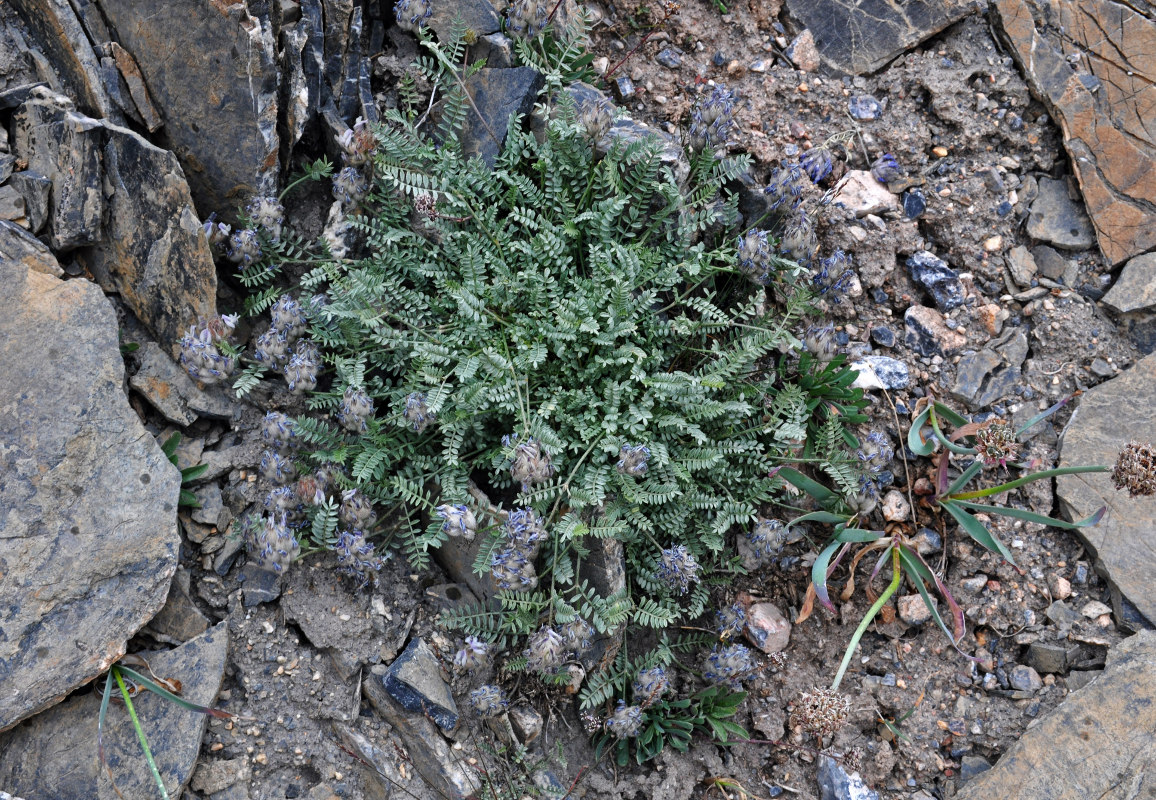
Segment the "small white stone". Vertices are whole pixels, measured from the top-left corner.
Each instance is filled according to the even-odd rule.
[[[882,512],[885,520],[892,522],[898,522],[905,521],[909,518],[911,510],[910,504],[900,491],[892,489],[884,497],[882,503]]]

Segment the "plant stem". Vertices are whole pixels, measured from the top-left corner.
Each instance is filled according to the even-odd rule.
[[[161,797],[165,800],[169,800],[169,795],[163,781],[150,750],[147,740],[119,668],[114,664],[110,670],[115,679],[131,719],[151,773],[157,784]]]
[[[883,593],[870,608],[853,635],[831,687],[832,692],[838,689],[859,642],[868,627],[880,610],[898,589],[902,576],[899,557],[899,549],[893,547],[892,551],[893,571],[892,581]]]

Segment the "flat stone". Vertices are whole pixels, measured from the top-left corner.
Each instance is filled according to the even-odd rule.
[[[346,663],[377,664],[385,642],[385,634],[374,627],[367,592],[354,593],[337,581],[333,573],[334,561],[311,560],[297,563],[288,570],[283,579],[285,590],[280,600],[280,606],[287,620],[297,624],[302,632],[315,647],[341,652]]]
[[[192,519],[203,524],[213,526],[219,525],[219,519],[224,509],[222,494],[219,484],[213,482],[201,485],[193,492],[200,506],[193,509],[191,513]]]
[[[205,632],[211,623],[197,607],[190,594],[190,574],[185,568],[178,568],[173,580],[165,605],[149,624],[149,630],[171,644],[187,642]]]
[[[109,224],[101,241],[77,256],[107,290],[117,292],[158,341],[172,349],[194,321],[211,318],[216,312],[216,269],[181,167],[172,153],[154,146],[129,129],[106,124],[103,153],[105,180],[112,190],[108,200]]]
[[[944,261],[928,251],[919,251],[908,257],[906,263],[912,280],[923,287],[931,296],[939,310],[945,312],[950,311],[962,305],[964,301],[963,288],[957,273],[948,266]]]
[[[1156,97],[1156,18],[1119,0],[1091,0],[1075,3],[1058,0],[996,0],[993,18],[1002,28],[1013,57],[1019,62],[1035,95],[1041,96],[1059,126],[1102,252],[1113,265],[1156,247],[1156,131],[1151,124]]]
[[[882,111],[880,104],[872,95],[859,95],[853,97],[848,100],[848,112],[855,120],[866,121],[875,120],[881,115]]]
[[[245,755],[237,758],[204,762],[199,764],[191,779],[190,788],[204,795],[214,795],[225,790],[238,783],[248,782],[251,778],[252,771],[249,759]]]
[[[821,800],[879,800],[879,795],[873,790],[868,787],[857,772],[848,773],[840,763],[824,754],[820,754],[819,759],[818,778]]]
[[[1110,583],[1120,590],[1149,622],[1156,621],[1156,594],[1151,591],[1156,561],[1152,560],[1156,547],[1156,509],[1150,497],[1131,498],[1114,488],[1107,473],[1092,473],[1058,477],[1056,495],[1066,515],[1078,520],[1107,505],[1108,513],[1097,525],[1076,529],[1076,533],[1102,565]],[[1131,439],[1146,441],[1156,440],[1156,355],[1149,355],[1115,378],[1088,390],[1081,396],[1063,435],[1059,466],[1114,464],[1119,450]]]
[[[983,387],[985,381],[992,372],[1004,364],[1004,359],[998,354],[989,349],[985,348],[977,352],[962,356],[957,366],[956,379],[950,391],[952,396],[956,399],[966,403],[973,403]]]
[[[9,185],[0,185],[0,220],[18,220],[25,217],[25,201],[22,195],[13,187]]]
[[[992,764],[985,759],[979,756],[966,755],[961,758],[959,781],[961,785],[992,768]]]
[[[1016,246],[1009,251],[1006,258],[1006,262],[1013,279],[1018,286],[1025,287],[1030,287],[1037,274],[1037,265],[1030,251],[1026,247]]]
[[[920,594],[913,594],[900,597],[897,602],[899,618],[909,625],[918,626],[932,620],[932,614]]]
[[[1059,674],[1065,672],[1067,663],[1067,647],[1058,643],[1036,641],[1029,645],[1027,656],[1029,666],[1038,673],[1050,674]]]
[[[460,135],[463,150],[467,157],[480,157],[488,166],[492,166],[505,144],[511,115],[527,116],[532,112],[538,93],[544,85],[544,77],[531,67],[517,67],[509,69],[483,68],[467,81],[467,88],[474,101]]]
[[[747,612],[745,634],[748,640],[765,653],[771,654],[784,651],[788,645],[792,628],[791,624],[781,610],[773,603],[758,603],[750,606]]]
[[[0,153],[0,184],[6,182],[15,169],[16,157],[8,153]]]
[[[420,637],[414,639],[402,654],[391,665],[382,679],[383,687],[395,701],[407,711],[424,713],[443,730],[452,731],[458,725],[458,710],[450,689],[441,676],[441,669],[437,659],[424,640]]]
[[[967,344],[967,338],[946,326],[943,316],[937,310],[922,306],[910,306],[904,314],[905,330],[905,344],[915,352],[922,356],[929,357],[937,354],[947,356],[955,353]]]
[[[438,38],[443,42],[449,41],[452,34],[452,30],[458,19],[469,29],[481,36],[498,32],[501,27],[501,20],[491,3],[486,0],[456,0],[452,3],[431,3],[432,15],[427,21],[428,27],[438,34]]]
[[[850,365],[851,369],[855,370],[859,373],[852,385],[856,388],[861,388],[869,390],[886,389],[893,390],[907,388],[910,379],[909,370],[906,364],[896,359],[884,356],[869,355],[855,361]]]
[[[132,55],[164,125],[166,142],[184,170],[201,219],[216,211],[231,221],[238,207],[252,195],[273,192],[279,171],[278,82],[272,26],[267,14],[251,15],[243,4],[216,5],[195,0],[159,0],[149,5],[149,13],[141,14],[138,0],[101,0],[100,8],[119,45]],[[183,219],[157,221],[162,227],[187,225]]]
[[[199,412],[214,418],[230,418],[240,411],[239,405],[213,390],[205,391],[198,387],[184,370],[154,342],[147,342],[136,351],[140,365],[137,371],[130,379],[130,385],[146,397],[149,403],[167,419],[177,425],[187,426],[196,420]]]
[[[1023,665],[1017,665],[1012,670],[1009,676],[1009,681],[1013,689],[1018,691],[1037,692],[1044,685],[1038,673],[1031,667]]]
[[[282,589],[281,576],[272,570],[247,562],[242,569],[241,576],[243,580],[242,587],[244,607],[251,608],[261,604],[275,601],[281,595]]]
[[[0,260],[21,265],[32,271],[56,277],[64,276],[64,272],[48,247],[27,231],[10,221],[0,219]]]
[[[1079,201],[1070,197],[1066,181],[1040,177],[1039,182],[1039,193],[1032,205],[1027,224],[1027,234],[1034,239],[1048,243],[1067,250],[1079,250],[1089,248],[1095,244],[1095,237],[1091,222]]]
[[[0,260],[0,376],[0,475],[0,560],[5,574],[0,584],[0,607],[5,609],[0,638],[0,731],[54,703],[104,671],[125,652],[125,642],[163,607],[177,563],[178,539],[176,512],[181,479],[127,402],[123,389],[124,372],[115,313],[99,287],[85,280],[62,281],[15,261]]]
[[[1116,800],[1140,796],[1137,787],[1145,786],[1156,767],[1156,633],[1142,632],[1109,649],[1104,672],[1097,680],[1070,694],[1057,708],[1023,733],[991,770],[976,777],[956,796],[961,800],[988,800],[996,796],[1008,800],[1084,800],[1089,797]]]
[[[125,707],[110,701],[103,734],[107,770],[97,755],[97,727],[102,694],[92,692],[75,696],[0,735],[0,785],[29,797],[78,798],[117,798],[108,770],[125,798],[144,798],[157,796],[156,783],[144,763],[138,738]],[[188,710],[147,690],[133,697],[134,707],[170,797],[179,797],[194,772],[209,717]],[[213,706],[220,691],[228,655],[228,623],[224,621],[175,650],[140,654],[157,677],[181,681],[183,698],[198,705]]]
[[[855,74],[875,72],[897,56],[967,15],[972,7],[962,0],[917,0],[913,2],[863,5],[832,0],[788,0],[787,5],[792,16],[798,18],[813,34],[816,46],[823,60],[840,71]]]
[[[1092,670],[1080,671],[1074,670],[1065,677],[1065,684],[1070,692],[1074,692],[1086,686],[1102,674],[1103,670]]]
[[[335,722],[331,727],[341,741],[343,748],[355,755],[350,764],[353,770],[362,776],[363,800],[393,800],[397,786],[406,786],[409,792],[419,792],[414,796],[423,799],[437,797],[463,800],[464,795],[453,793],[436,794],[421,791],[422,787],[412,780],[413,771],[399,772],[399,767],[405,769],[405,763],[398,756],[407,741],[413,741],[420,746],[420,737],[412,734],[409,740],[396,734],[388,740],[385,748],[379,747],[348,725]],[[349,793],[344,789],[339,796],[333,791],[338,787],[319,784],[306,796],[304,800],[340,800]],[[419,772],[424,777],[421,771],[427,762],[425,753],[418,753],[413,761]],[[444,738],[428,720],[423,720],[435,737]],[[368,696],[370,684],[377,685],[371,681],[366,681]]]
[[[1134,257],[1127,262],[1113,286],[1103,298],[1103,302],[1118,312],[1122,313],[1154,310],[1156,306],[1156,252]]]
[[[48,224],[48,243],[58,253],[97,242],[101,238],[104,209],[104,194],[101,164],[102,126],[99,121],[73,110],[67,98],[40,91],[20,107],[13,116],[13,152],[25,161],[29,169],[48,178],[52,183]]]
[[[29,230],[34,234],[40,233],[49,217],[52,180],[43,175],[30,171],[23,171],[12,174],[8,180],[8,185],[20,193],[24,200],[24,211]]]
[[[1069,270],[1070,260],[1048,245],[1038,245],[1031,250],[1033,258],[1037,265],[1039,274],[1043,277],[1053,281],[1060,281]]]
[[[833,200],[834,203],[842,206],[859,218],[872,214],[879,214],[896,208],[895,196],[866,170],[853,170],[846,173],[845,180]]]

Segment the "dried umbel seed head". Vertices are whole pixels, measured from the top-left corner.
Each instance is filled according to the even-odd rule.
[[[342,156],[344,163],[350,166],[360,166],[370,161],[376,148],[376,141],[369,124],[364,118],[358,117],[353,127],[336,136],[335,140],[342,151]]]
[[[559,633],[549,626],[542,626],[535,634],[530,635],[527,648],[523,653],[527,660],[527,665],[530,669],[541,672],[551,672],[564,663],[566,650],[564,641]]]
[[[377,519],[377,515],[373,508],[372,502],[359,489],[348,489],[342,493],[342,501],[339,512],[339,519],[350,527],[363,530],[368,530],[374,525]]]
[[[838,353],[834,335],[834,324],[812,326],[806,332],[803,342],[808,352],[820,362],[830,362]]]
[[[629,445],[623,445],[620,450],[619,459],[616,465],[617,471],[622,474],[637,478],[643,478],[648,473],[648,459],[650,455],[650,449],[644,445],[633,446]]]
[[[741,634],[746,624],[746,611],[742,606],[736,603],[727,608],[721,609],[716,612],[716,618],[720,639],[727,641]]]
[[[734,95],[720,84],[697,102],[691,112],[691,121],[686,137],[686,143],[691,152],[698,154],[709,152],[719,156],[725,152],[729,136],[734,125],[733,117]]]
[[[874,178],[881,183],[888,184],[898,180],[903,177],[903,171],[893,155],[889,153],[885,153],[872,163],[870,170]]]
[[[334,198],[342,202],[346,206],[356,206],[369,194],[369,182],[358,167],[344,167],[333,179],[333,192]]]
[[[554,474],[554,470],[549,453],[543,450],[540,442],[531,436],[525,441],[516,445],[510,470],[511,477],[520,484],[522,492],[529,492],[533,484],[545,482]],[[507,436],[502,439],[504,445],[508,447],[516,440],[517,436]]]
[[[295,299],[288,295],[282,295],[269,310],[273,329],[283,334],[290,343],[296,342],[305,332],[309,323],[302,304]]]
[[[596,100],[584,103],[581,108],[578,117],[578,123],[583,130],[587,139],[592,143],[596,143],[606,136],[613,123],[613,109],[609,102],[602,97]]]
[[[371,580],[376,583],[379,572],[383,565],[382,560],[376,557],[373,545],[366,540],[364,532],[355,529],[351,530],[339,530],[337,540],[333,547],[338,559],[338,572],[358,580],[360,589],[368,586]]]
[[[819,146],[803,152],[799,159],[801,167],[813,183],[818,184],[833,171],[833,159],[830,150],[825,146]]]
[[[568,652],[581,654],[589,650],[592,646],[595,630],[591,623],[580,617],[562,625],[560,632]]]
[[[301,503],[315,506],[323,504],[326,498],[324,484],[314,475],[306,475],[298,480],[294,486],[297,495]]]
[[[486,684],[470,692],[470,703],[477,713],[484,718],[488,718],[497,716],[504,712],[508,706],[508,700],[500,687],[490,684]]]
[[[1156,453],[1151,444],[1132,441],[1125,446],[1119,455],[1111,475],[1112,480],[1117,489],[1127,489],[1131,497],[1156,494]]]
[[[768,198],[772,211],[784,206],[795,209],[802,203],[807,177],[800,166],[796,164],[774,169],[771,174],[770,180],[764,191]]]
[[[253,546],[254,558],[258,565],[278,573],[284,572],[300,552],[300,547],[288,525],[284,514],[277,517],[271,516],[265,519],[263,526],[258,529]]]
[[[856,455],[859,462],[864,471],[874,475],[883,471],[894,457],[894,451],[886,435],[877,431],[872,431],[865,436]]]
[[[299,444],[297,431],[295,422],[283,413],[270,411],[261,422],[261,434],[267,446],[280,453],[286,453],[296,448]]]
[[[427,403],[427,397],[424,393],[414,392],[407,395],[403,416],[414,432],[421,433],[436,419],[436,415],[429,407]]]
[[[208,327],[192,326],[180,341],[180,363],[192,378],[205,384],[215,384],[230,377],[237,366],[235,357],[221,352],[215,342],[212,330]]]
[[[656,574],[656,578],[667,585],[676,594],[681,595],[687,592],[691,582],[696,582],[700,580],[699,572],[701,568],[687,547],[680,545],[661,551],[659,564]]]
[[[765,285],[770,282],[771,247],[766,230],[753,229],[738,238],[737,247],[737,264],[739,269],[749,280],[759,285]]]
[[[813,288],[819,295],[827,298],[836,304],[841,303],[844,294],[854,278],[854,273],[850,267],[852,261],[851,256],[842,251],[837,249],[828,257],[820,260],[818,268],[813,274],[811,279]]]
[[[639,672],[632,686],[634,700],[643,708],[648,707],[659,700],[669,687],[669,679],[664,669],[660,665]]]
[[[736,688],[740,685],[741,680],[756,669],[756,665],[751,656],[750,649],[740,644],[734,644],[724,647],[716,647],[707,658],[703,675],[708,682],[715,685],[725,685]]]
[[[800,206],[790,215],[781,231],[779,246],[780,251],[800,263],[809,263],[818,245],[813,219],[806,212],[805,207]]]
[[[592,736],[602,730],[603,724],[598,715],[591,711],[580,711],[579,716],[584,730],[588,735]]]
[[[437,217],[436,200],[433,194],[424,193],[416,196],[413,201],[415,212],[421,216],[430,219]]]
[[[394,7],[398,26],[413,33],[417,33],[420,28],[424,27],[427,21],[432,15],[432,3],[428,0],[398,0]]]
[[[747,538],[757,557],[761,558],[770,557],[778,554],[788,542],[789,536],[789,531],[781,520],[775,519],[761,519],[752,530],[747,533]]]
[[[341,407],[336,415],[338,420],[345,429],[354,433],[364,433],[367,429],[367,421],[373,414],[374,406],[372,400],[366,392],[360,388],[348,387],[344,393]]]
[[[508,7],[506,15],[506,32],[516,38],[532,39],[542,32],[547,25],[550,8],[550,4],[545,0],[516,0]]]
[[[259,260],[262,254],[260,239],[255,230],[243,229],[233,233],[226,244],[226,257],[233,262],[247,266]]]
[[[436,507],[436,513],[443,521],[442,530],[452,538],[461,536],[468,541],[473,541],[477,528],[477,521],[472,511],[465,504],[444,504]]]
[[[283,370],[287,362],[290,345],[289,341],[285,334],[272,326],[258,337],[254,345],[253,359],[269,368],[278,372]]]
[[[508,547],[523,553],[530,559],[535,557],[546,535],[543,519],[531,508],[520,508],[510,512],[502,527]]]
[[[987,421],[975,433],[975,447],[978,454],[986,466],[996,466],[1005,467],[1009,461],[1014,461],[1020,454],[1021,446],[1017,439],[1015,429],[1004,420],[996,418]]]
[[[805,731],[821,738],[833,734],[844,723],[851,710],[849,698],[831,689],[815,688],[808,692],[804,692],[796,699],[790,719],[791,727],[800,727]]]
[[[246,214],[254,225],[258,228],[265,231],[269,238],[274,241],[278,241],[281,235],[284,218],[284,209],[281,203],[274,197],[265,196],[254,198],[246,208]]]
[[[491,646],[474,636],[466,636],[462,649],[458,650],[454,657],[454,664],[458,669],[471,671],[479,669],[489,663]]]
[[[605,721],[606,731],[617,739],[633,738],[638,736],[641,731],[643,720],[643,712],[639,706],[627,706],[624,701],[619,699],[615,712]]]
[[[501,590],[516,591],[528,591],[534,589],[538,583],[538,579],[532,558],[519,548],[508,546],[502,549],[495,551],[491,557],[491,571],[496,584]]]
[[[293,481],[296,476],[296,469],[293,463],[289,458],[274,451],[266,450],[263,455],[259,469],[261,476],[275,485],[284,485]]]

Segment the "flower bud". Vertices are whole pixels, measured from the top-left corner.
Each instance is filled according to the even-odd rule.
[[[229,239],[226,248],[226,255],[229,260],[247,266],[260,260],[262,253],[260,239],[255,231],[248,229],[243,229],[233,233]]]
[[[502,689],[496,685],[486,684],[470,692],[470,703],[477,713],[484,718],[499,716],[508,706],[508,702]]]
[[[425,26],[427,21],[432,15],[432,3],[428,0],[398,0],[394,7],[398,26],[415,34],[421,28]]]
[[[748,648],[740,644],[734,644],[726,647],[716,647],[709,656],[705,665],[704,678],[710,683],[716,685],[725,685],[736,688],[740,685],[742,679],[752,672],[756,667]]]
[[[583,130],[587,139],[592,143],[597,143],[608,133],[613,123],[613,109],[609,102],[601,97],[596,100],[587,102],[583,104],[578,116],[578,123]]]
[[[360,166],[370,161],[376,148],[376,141],[369,124],[364,118],[358,117],[353,127],[334,138],[342,151],[342,157],[345,163],[350,166]]]
[[[461,536],[468,541],[473,541],[477,528],[477,521],[472,511],[464,504],[455,505],[445,504],[436,508],[436,513],[443,521],[442,530],[451,537]]]
[[[643,722],[643,716],[642,709],[638,706],[626,706],[625,701],[619,699],[615,712],[607,719],[605,725],[607,732],[618,739],[633,738],[639,735]]]
[[[261,423],[261,435],[267,446],[281,453],[286,453],[294,449],[298,446],[297,430],[294,421],[283,413],[271,411],[266,414]]]
[[[638,673],[632,686],[634,700],[643,708],[648,707],[658,700],[669,689],[669,680],[665,671],[661,666],[656,666],[649,669],[643,670]]]
[[[644,445],[633,446],[624,444],[620,449],[619,460],[616,465],[618,472],[636,478],[643,478],[647,474],[650,449]]]

